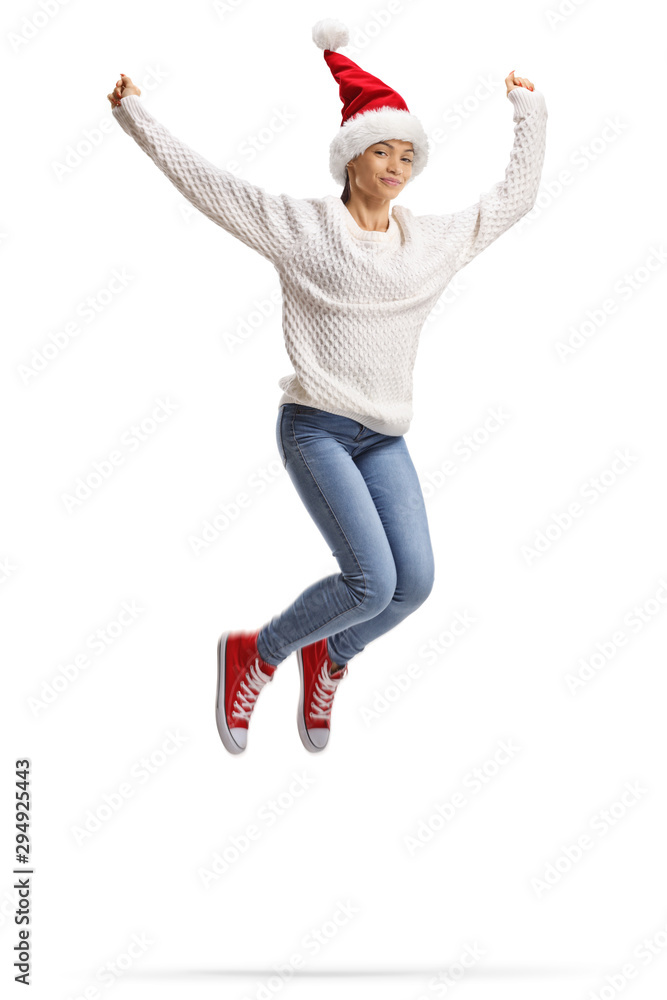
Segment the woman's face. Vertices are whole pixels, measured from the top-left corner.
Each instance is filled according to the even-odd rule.
[[[414,156],[414,148],[412,142],[392,139],[375,143],[367,148],[364,153],[349,162],[347,166],[352,192],[356,188],[365,194],[385,198],[394,198],[404,187],[411,175]]]

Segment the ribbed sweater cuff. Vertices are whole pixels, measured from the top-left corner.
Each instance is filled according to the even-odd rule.
[[[544,95],[538,90],[531,91],[523,87],[515,87],[510,90],[506,97],[514,104],[514,120],[517,121],[534,111],[545,114],[547,110]]]
[[[142,104],[141,98],[137,95],[132,94],[122,97],[119,106],[112,106],[112,114],[121,122],[129,122],[137,120],[143,120],[148,121],[152,120],[150,114]]]

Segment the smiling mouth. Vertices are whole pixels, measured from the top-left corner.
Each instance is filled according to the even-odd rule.
[[[392,186],[397,186],[401,183],[397,180],[393,180],[388,178],[381,178],[381,180],[385,183],[389,184]]]

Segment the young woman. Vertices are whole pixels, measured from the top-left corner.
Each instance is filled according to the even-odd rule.
[[[249,721],[259,694],[281,662],[296,650],[300,673],[298,729],[304,748],[315,753],[327,746],[334,695],[354,656],[417,609],[427,599],[434,582],[434,561],[423,495],[404,437],[412,418],[412,376],[420,332],[430,311],[455,274],[531,209],[536,200],[544,157],[547,113],[544,98],[527,78],[510,73],[504,81],[514,110],[514,143],[504,178],[468,208],[451,214],[414,215],[407,207],[389,207],[428,163],[428,140],[421,125],[398,93],[335,50],[349,41],[346,27],[327,19],[316,24],[312,34],[340,88],[343,120],[329,152],[331,175],[345,187],[341,196],[302,199],[265,193],[264,189],[217,167],[175,137],[146,110],[132,81],[123,73],[109,96],[115,118],[186,198],[207,217],[272,262],[282,283],[284,343],[295,371],[281,378],[275,441],[285,470],[340,566],[340,572],[312,583],[287,607],[254,632],[223,632],[218,643],[216,721],[223,746],[234,755],[246,749]]]

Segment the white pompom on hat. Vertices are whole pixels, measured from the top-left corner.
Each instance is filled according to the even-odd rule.
[[[341,126],[330,146],[330,168],[333,178],[343,186],[346,181],[346,164],[378,141],[395,139],[412,142],[414,150],[411,178],[417,176],[426,166],[429,153],[427,136],[418,118],[410,112],[402,96],[376,77],[366,72],[350,59],[335,50],[349,43],[349,31],[343,23],[334,19],[323,19],[314,25],[312,31],[313,42],[324,51],[324,57],[339,86],[343,106]]]

